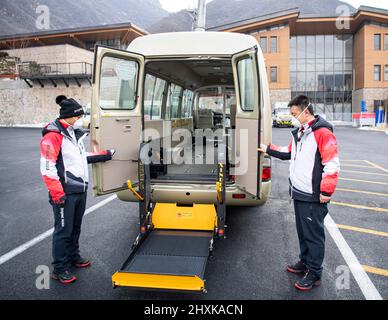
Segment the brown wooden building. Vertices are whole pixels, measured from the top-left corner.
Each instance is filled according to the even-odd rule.
[[[306,94],[312,99],[318,113],[324,113],[330,120],[351,121],[352,113],[360,111],[361,100],[365,100],[369,111],[373,112],[388,101],[388,10],[362,6],[354,13],[337,17],[324,17],[313,15],[301,15],[297,8],[209,29],[230,32],[239,32],[254,35],[259,42],[266,60],[267,72],[271,94],[271,101],[273,105],[278,101],[287,102],[293,96],[300,94]]]

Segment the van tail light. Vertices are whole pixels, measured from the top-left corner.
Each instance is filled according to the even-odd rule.
[[[267,182],[267,181],[271,180],[271,158],[267,156],[264,159],[262,174],[262,180],[263,182]]]
[[[246,195],[245,197],[245,194],[232,194],[232,198],[235,199],[245,199]]]

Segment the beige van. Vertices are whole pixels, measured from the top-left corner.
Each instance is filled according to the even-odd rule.
[[[271,161],[256,150],[261,143],[269,144],[271,140],[271,112],[266,71],[263,55],[255,38],[244,34],[217,32],[180,32],[149,35],[135,39],[126,50],[119,50],[97,45],[95,52],[91,114],[91,134],[92,146],[97,149],[115,148],[116,152],[111,162],[93,164],[94,195],[116,193],[122,201],[138,201],[137,197],[127,188],[127,180],[137,183],[139,149],[141,142],[150,142],[154,148],[152,158],[157,161],[150,163],[152,202],[192,204],[193,203],[216,203],[217,149],[221,140],[226,141],[227,158],[226,205],[251,206],[264,204],[267,200],[271,186]],[[177,157],[182,160],[182,152],[188,154],[187,161],[175,161]],[[207,160],[210,153],[216,159],[212,162]],[[204,136],[197,136],[198,132],[204,132]],[[219,136],[210,136],[216,131]]]

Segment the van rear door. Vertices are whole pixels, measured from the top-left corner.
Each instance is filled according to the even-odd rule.
[[[139,54],[100,46],[96,46],[95,52],[91,112],[91,151],[110,149],[116,150],[112,160],[105,163],[99,163],[93,164],[93,185],[94,195],[101,195],[115,192],[126,188],[126,180],[137,181],[139,147],[141,142],[142,124],[141,106],[142,96],[142,81],[144,73],[144,57]]]
[[[260,145],[260,85],[258,69],[257,52],[257,46],[234,55],[233,54],[232,61],[237,104],[236,113],[236,141],[235,147],[236,161],[236,165],[234,169],[234,174],[236,177],[236,183],[243,191],[247,192],[253,197],[259,197],[260,193],[260,185],[261,175],[259,175],[260,161],[260,156],[257,149]]]

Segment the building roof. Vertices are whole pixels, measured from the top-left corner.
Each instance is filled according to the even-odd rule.
[[[386,9],[379,8],[367,6],[361,5],[363,6],[360,6],[357,12],[357,13],[361,11],[375,13],[386,15],[388,15],[388,10]]]
[[[209,31],[207,32],[183,32],[165,33],[149,35],[137,38],[128,46],[127,50],[141,54],[145,56],[167,56],[198,55],[220,55],[229,56],[257,45],[256,39],[251,36],[237,33],[221,32],[215,32]]]
[[[286,21],[290,26],[290,34],[315,34],[319,33],[323,34],[338,33],[355,33],[366,21],[371,21],[379,23],[388,24],[388,10],[365,6],[361,6],[358,10],[350,13],[349,17],[343,17],[344,20],[348,19],[350,23],[350,29],[339,29],[335,26],[339,15],[335,16],[325,16],[313,14],[301,14],[298,8],[292,8],[288,10],[239,21],[224,25],[209,28],[208,30],[212,30],[236,32],[247,32],[253,29],[265,27]]]
[[[299,8],[295,7],[297,8],[291,8],[287,10],[276,12],[271,13],[248,19],[236,21],[231,23],[221,25],[212,27],[211,28],[207,28],[207,30],[222,30],[232,28],[238,26],[242,24],[250,24],[274,19],[279,18],[283,18],[290,15],[294,15],[296,17],[300,16],[299,15]]]
[[[0,49],[10,49],[24,47],[46,45],[64,44],[66,43],[85,48],[86,42],[94,42],[99,40],[118,39],[125,43],[128,43],[138,36],[148,34],[148,32],[129,22],[127,23],[121,23],[105,25],[94,26],[64,29],[60,30],[52,30],[21,34],[0,36]]]

